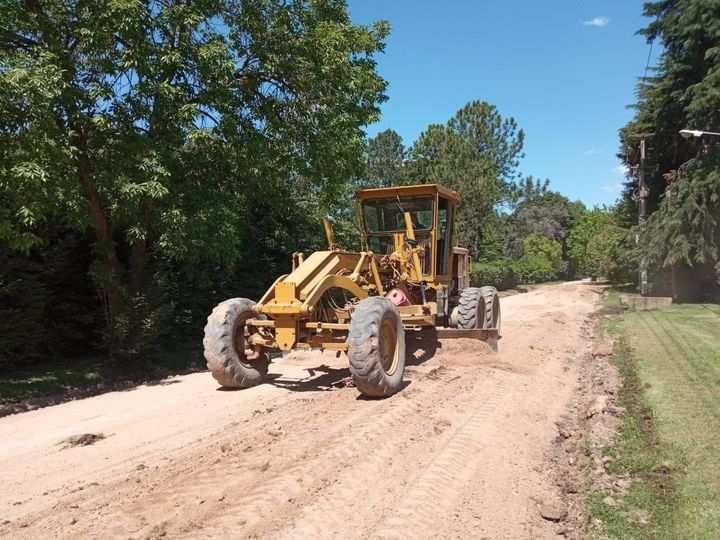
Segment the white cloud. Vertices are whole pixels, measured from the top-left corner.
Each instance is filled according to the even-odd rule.
[[[623,188],[623,185],[619,183],[615,184],[611,184],[602,186],[602,190],[608,193],[614,194],[618,194],[622,192]]]
[[[583,153],[584,156],[594,156],[599,154],[599,151],[594,148],[592,148],[585,150]]]
[[[589,20],[583,21],[583,24],[587,26],[599,27],[603,27],[607,26],[610,22],[610,18],[603,16],[599,16],[593,18]]]
[[[616,176],[625,177],[629,174],[629,169],[624,165],[619,165],[613,169],[613,173],[614,172]]]

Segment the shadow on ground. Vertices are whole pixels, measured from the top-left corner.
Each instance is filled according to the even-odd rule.
[[[269,374],[267,383],[282,388],[297,392],[318,391],[329,391],[353,386],[350,372],[347,367],[333,367],[323,364],[305,368],[308,374],[307,378],[297,379],[284,378],[281,374]],[[406,331],[406,367],[420,365],[434,357],[440,345],[434,328],[426,328],[418,331]],[[405,387],[410,382],[406,380]],[[343,355],[346,362],[347,358]]]

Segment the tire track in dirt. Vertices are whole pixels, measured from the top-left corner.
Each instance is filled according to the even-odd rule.
[[[408,399],[415,399],[419,417],[408,417],[391,431],[379,432],[375,445],[370,445],[360,438],[354,438],[350,464],[333,479],[333,485],[319,497],[311,499],[296,517],[287,516],[290,522],[270,537],[275,540],[300,538],[339,537],[353,537],[348,531],[361,531],[374,512],[368,507],[373,500],[379,505],[391,504],[404,488],[402,478],[414,474],[415,469],[427,456],[427,440],[423,437],[429,430],[432,434],[433,423],[439,412],[465,406],[466,396],[462,390],[471,387],[474,394],[479,386],[478,381],[485,383],[492,378],[492,373],[485,369],[466,369],[447,369],[446,384],[440,386],[431,400],[425,400],[431,407],[422,407],[420,400],[427,396],[426,392]],[[364,501],[363,509],[358,507],[358,500]]]
[[[475,401],[474,413],[459,427],[445,447],[435,458],[429,468],[417,478],[396,509],[392,510],[392,516],[388,517],[376,527],[376,532],[370,537],[380,539],[400,539],[429,538],[437,525],[452,507],[455,501],[462,493],[461,486],[471,479],[480,463],[477,459],[478,453],[484,448],[483,437],[487,432],[487,420],[497,409],[504,395],[505,382],[499,378],[482,398]]]
[[[356,456],[365,454],[368,447],[385,447],[389,452],[402,436],[402,426],[412,417],[422,411],[418,400],[430,394],[435,396],[444,395],[443,390],[456,381],[457,377],[438,377],[438,373],[447,373],[451,370],[439,367],[413,383],[418,385],[422,380],[423,388],[407,389],[402,393],[381,401],[355,400],[359,404],[351,417],[346,419],[341,429],[335,430],[319,444],[317,438],[313,441],[312,447],[318,455],[308,457],[306,448],[285,460],[288,464],[277,475],[264,478],[241,498],[224,507],[221,512],[210,511],[203,516],[201,530],[188,531],[187,538],[202,537],[221,537],[238,533],[238,527],[242,526],[242,536],[246,538],[265,537],[275,515],[282,514],[284,524],[288,520],[289,508],[314,500],[317,494],[327,489],[333,482],[335,473],[351,463]],[[309,539],[313,535],[302,535]],[[369,410],[368,404],[374,404]]]
[[[277,422],[271,417],[261,423],[250,421],[246,432],[256,437],[247,439],[242,438],[242,433],[229,434],[213,444],[213,450],[206,448],[199,460],[192,453],[187,456],[188,464],[175,469],[167,479],[168,471],[162,471],[162,489],[145,490],[130,494],[132,501],[124,504],[105,517],[112,522],[136,522],[135,530],[123,531],[132,534],[150,534],[171,533],[174,538],[189,532],[192,538],[197,536],[199,528],[215,522],[219,513],[228,514],[236,507],[240,508],[232,531],[237,532],[237,524],[246,515],[264,514],[280,501],[284,492],[295,489],[286,477],[289,472],[298,467],[284,468],[282,462],[302,463],[317,444],[323,447],[341,434],[354,419],[364,413],[363,409],[349,410],[347,405],[337,403],[351,396],[339,396],[328,401],[326,396],[315,398],[311,406],[319,415],[330,404],[348,412],[344,422],[336,423],[321,436],[317,436],[317,425],[305,421],[308,414],[307,404],[301,405]],[[287,448],[288,452],[283,452],[278,463],[273,463],[274,454],[278,454],[277,445]],[[162,520],[144,518],[157,514],[159,509],[164,516]],[[222,452],[225,445],[232,445],[232,453]],[[374,410],[378,404],[366,403]],[[238,493],[243,494],[238,501],[234,499]],[[251,519],[242,528],[249,527]],[[195,503],[196,509],[190,506],[190,502]]]
[[[5,421],[5,432],[15,446],[5,462],[12,467],[10,491],[17,485],[19,504],[7,494],[0,509],[13,521],[0,525],[0,537],[37,539],[54,538],[248,538],[328,540],[332,538],[478,538],[479,532],[488,537],[555,539],[557,526],[544,522],[537,513],[537,497],[553,497],[557,488],[544,475],[544,452],[557,435],[553,422],[560,416],[575,382],[574,372],[564,370],[567,355],[577,349],[580,337],[576,329],[592,306],[597,293],[584,284],[564,284],[507,299],[506,326],[499,356],[480,353],[477,342],[443,341],[435,356],[407,370],[408,387],[394,397],[379,401],[358,399],[355,389],[320,390],[342,375],[343,358],[312,358],[277,366],[287,382],[224,395],[192,376],[166,389],[89,400]],[[99,431],[118,434],[93,447],[56,451],[54,438],[45,437],[40,443],[25,444],[22,434],[42,429],[65,432],[94,413],[99,403],[104,404],[102,420],[91,423]],[[303,378],[308,362],[322,362],[327,369]]]
[[[138,464],[157,462],[163,466],[170,465],[176,460],[174,454],[181,455],[199,451],[208,446],[208,440],[215,440],[222,443],[223,439],[239,437],[246,433],[253,433],[256,428],[250,421],[261,410],[256,409],[245,425],[238,420],[219,428],[214,426],[206,433],[189,442],[178,444],[173,450],[172,457],[167,457],[167,448],[160,447],[151,440],[141,442],[123,457],[97,462],[92,471],[93,477],[102,477],[102,483],[88,481],[87,470],[76,474],[72,468],[59,487],[45,488],[43,495],[47,496],[48,505],[56,497],[63,497],[63,502],[67,502],[67,506],[77,506],[78,502],[85,500],[96,488],[106,490],[122,484]],[[269,398],[265,397],[256,407],[269,410],[288,404],[288,395],[279,394]],[[45,451],[47,455],[64,452],[88,452],[85,448],[62,449],[56,445],[49,451]],[[49,511],[46,509],[35,514],[31,521],[41,523],[48,517]],[[185,430],[179,429],[162,439],[165,444],[175,436],[181,436]],[[239,430],[228,436],[228,427],[242,426]],[[292,401],[296,403],[306,401],[303,397]],[[300,418],[304,415],[296,410],[296,415]],[[113,437],[116,433],[110,432],[107,437]],[[4,527],[0,526],[0,538]],[[59,504],[54,504],[53,511]],[[141,450],[145,446],[148,450]]]
[[[355,437],[372,440],[386,425],[397,426],[405,416],[414,414],[416,405],[405,397],[420,391],[411,385],[408,392],[383,401],[358,400],[353,390],[334,392],[329,396],[323,392],[307,404],[293,400],[268,418],[251,419],[241,431],[228,434],[209,443],[207,439],[198,447],[173,458],[173,464],[156,471],[142,471],[110,485],[76,494],[63,500],[64,508],[92,507],[101,514],[104,522],[116,524],[112,531],[114,536],[155,534],[159,531],[174,531],[174,535],[196,536],[201,528],[217,522],[224,523],[223,516],[232,515],[235,522],[230,530],[237,532],[238,524],[245,520],[241,528],[246,531],[265,521],[278,505],[288,504],[288,499],[316,487],[325,478],[317,472],[323,468],[317,462],[324,462],[330,471],[333,461],[347,459],[355,447],[348,443]],[[434,379],[432,370],[429,375],[421,376],[412,383],[423,382],[422,396],[427,392],[435,393],[444,381]],[[32,520],[38,525],[46,524],[45,529],[59,527],[52,515],[40,513]],[[278,419],[282,432],[270,437],[271,444],[263,446],[262,434],[277,427]],[[239,451],[247,441],[244,434],[254,435],[252,451],[246,452]],[[308,416],[329,419],[325,425],[306,421]],[[234,452],[230,457],[223,454],[222,446],[233,446]],[[164,519],[151,518],[159,510]],[[308,466],[312,473],[302,474]],[[84,530],[89,535],[93,527]],[[203,499],[208,504],[198,505]],[[267,455],[258,455],[266,449]],[[236,493],[244,494],[238,500]],[[83,529],[78,528],[73,536]]]
[[[249,440],[257,445],[264,434],[278,425],[277,418],[281,416],[281,426],[292,426],[292,431],[284,430],[278,438],[288,438],[293,448],[300,448],[293,457],[301,461],[304,442],[317,440],[317,425],[307,422],[308,409],[318,409],[320,415],[328,406],[350,411],[346,405],[336,402],[356,398],[347,391],[343,397],[339,392],[330,397],[321,392],[312,398],[292,399],[275,408],[272,413],[246,419],[245,423],[233,422],[222,429],[215,430],[211,436],[197,439],[176,452],[167,464],[151,469],[141,464],[130,472],[119,472],[101,485],[79,486],[66,492],[61,503],[56,504],[49,513],[46,509],[26,517],[25,521],[47,530],[52,530],[61,526],[55,517],[55,511],[61,507],[65,510],[83,507],[99,513],[105,523],[113,523],[112,536],[147,534],[158,528],[164,528],[163,522],[171,517],[188,526],[183,515],[188,510],[188,502],[214,496],[240,484],[251,485],[267,481],[267,476],[258,463],[255,452],[242,452]],[[100,523],[90,523],[84,528],[79,524],[69,537],[88,536]],[[147,517],[159,508],[164,508],[162,521]],[[228,467],[241,470],[241,474],[232,479],[227,472]],[[234,453],[228,456],[223,447],[231,447]],[[220,467],[219,460],[224,458],[229,462]],[[330,430],[326,437],[331,439],[336,430]],[[136,456],[128,460],[135,463],[140,460]],[[274,436],[265,436],[266,440],[275,441]],[[343,429],[342,424],[337,424],[337,431]],[[363,410],[357,409],[354,414],[360,415]],[[378,405],[368,401],[370,407]]]

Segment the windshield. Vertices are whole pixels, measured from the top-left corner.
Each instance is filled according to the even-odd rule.
[[[433,221],[433,197],[416,197],[412,198],[371,199],[363,202],[363,214],[367,233],[380,233],[405,231],[404,211],[410,213],[412,219],[413,227],[416,231],[428,230],[432,229]]]

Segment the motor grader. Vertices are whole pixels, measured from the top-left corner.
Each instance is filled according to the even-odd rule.
[[[271,351],[286,353],[295,350],[325,350],[346,352],[353,383],[363,395],[379,397],[392,395],[402,388],[405,363],[405,335],[428,327],[435,330],[432,339],[462,337],[484,340],[496,351],[499,337],[500,307],[497,291],[492,287],[469,287],[470,260],[468,250],[454,245],[453,229],[459,194],[440,185],[420,185],[360,190],[357,194],[362,225],[361,252],[348,251],[337,245],[330,221],[323,221],[328,248],[305,257],[300,253],[292,254],[292,272],[278,278],[257,302],[243,298],[228,299],[214,308],[205,327],[204,354],[209,369],[217,381],[224,387],[247,387],[259,384],[267,373]]]

